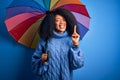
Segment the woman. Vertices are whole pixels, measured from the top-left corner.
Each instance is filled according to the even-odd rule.
[[[72,13],[71,13],[67,10],[60,8],[52,12],[47,12],[47,14],[43,21],[42,22],[40,26],[39,33],[41,38],[37,48],[32,57],[32,66],[33,72],[39,76],[39,80],[72,80],[72,71],[79,68],[83,66],[84,63],[82,54],[81,54],[79,42],[80,36],[77,32],[76,27],[77,29],[77,22],[75,18]]]

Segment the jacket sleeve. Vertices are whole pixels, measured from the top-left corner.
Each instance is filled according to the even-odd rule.
[[[80,46],[72,46],[70,49],[69,58],[70,56],[70,67],[72,70],[80,68],[84,65],[84,60],[82,52],[81,54]]]
[[[41,56],[43,52],[43,45],[41,44],[45,43],[41,40],[40,41],[37,48],[36,49],[33,55],[32,56],[32,69],[33,73],[35,73],[37,75],[41,75],[46,72],[48,68],[48,64],[44,64],[42,61]]]

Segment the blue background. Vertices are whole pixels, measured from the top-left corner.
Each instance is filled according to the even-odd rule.
[[[120,11],[120,0],[92,0],[94,1],[88,0],[81,0],[86,6],[88,11],[91,17],[90,28],[89,32],[86,35],[81,42],[81,47],[85,57],[85,64],[83,68],[79,69],[74,71],[74,80],[120,80],[120,55],[120,32],[119,34],[120,28],[120,15],[119,17]],[[34,78],[33,74],[31,71],[31,57],[34,51],[34,49],[31,49],[26,47],[22,45],[17,43],[9,34],[5,26],[4,22],[3,22],[5,17],[6,9],[8,6],[13,0],[0,0],[0,80],[33,80]],[[34,6],[34,4],[32,2],[32,0],[17,0],[15,1],[20,1],[19,5],[29,5]],[[38,8],[38,6],[36,6],[34,7]],[[16,5],[16,3],[13,4]]]

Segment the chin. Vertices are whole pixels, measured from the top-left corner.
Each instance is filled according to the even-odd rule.
[[[65,30],[61,30],[60,32],[65,32]]]
[[[65,32],[65,29],[58,29],[60,30],[56,30],[56,32],[61,33]]]

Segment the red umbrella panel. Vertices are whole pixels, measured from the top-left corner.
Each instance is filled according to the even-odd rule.
[[[36,48],[36,46],[40,38],[37,32],[38,29],[41,22],[45,15],[45,11],[51,11],[57,8],[61,7],[66,9],[72,12],[76,19],[78,23],[78,27],[79,33],[81,37],[81,39],[82,39],[89,29],[90,17],[85,6],[86,5],[84,5],[78,0],[34,0],[35,2],[39,4],[40,8],[41,9],[38,9],[26,6],[21,6],[11,7],[7,9],[6,17],[5,22],[6,26],[8,31],[15,40],[20,43],[24,45],[32,48]]]

